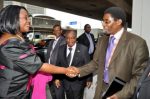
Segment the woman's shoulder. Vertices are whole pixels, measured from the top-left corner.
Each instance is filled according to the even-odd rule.
[[[29,45],[30,44],[24,41],[22,41],[16,38],[13,38],[9,39],[2,43],[1,46],[8,49],[14,48],[12,49],[18,48],[16,49],[20,48],[18,49],[24,49],[28,48]]]

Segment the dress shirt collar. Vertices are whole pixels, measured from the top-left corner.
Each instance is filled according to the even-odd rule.
[[[114,35],[109,35],[111,36],[109,37],[114,36],[116,40],[119,40],[121,37],[123,33],[124,29],[123,27],[120,31],[119,31]]]
[[[92,33],[87,33],[85,32],[86,35],[90,35]]]
[[[60,37],[59,37],[54,40],[57,41],[58,41]]]
[[[69,65],[69,67],[72,63],[75,51],[76,47],[76,43],[71,47],[72,48],[71,55],[72,53],[71,58]],[[69,49],[70,47],[67,45],[67,55],[66,55],[67,57],[70,51]]]

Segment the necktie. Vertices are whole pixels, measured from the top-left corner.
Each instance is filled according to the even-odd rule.
[[[115,37],[113,35],[111,38],[110,36],[109,43],[107,49],[105,60],[105,64],[104,75],[104,81],[105,83],[109,83],[109,76],[108,67],[111,55],[113,47],[114,47],[114,43]]]
[[[67,61],[70,66],[71,54],[72,48],[69,48],[69,52],[70,51],[67,57]]]

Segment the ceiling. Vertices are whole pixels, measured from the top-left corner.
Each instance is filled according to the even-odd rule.
[[[43,7],[48,8],[54,9],[67,12],[74,14],[83,16],[95,19],[102,20],[103,13],[105,9],[111,6],[118,6],[122,8],[126,11],[127,17],[127,21],[128,27],[131,27],[132,17],[132,0],[13,0],[16,1],[26,3],[34,5]]]

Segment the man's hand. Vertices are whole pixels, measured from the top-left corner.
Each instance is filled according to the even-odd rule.
[[[86,83],[86,87],[89,89],[91,87],[92,83],[91,81],[87,81]]]
[[[120,99],[116,96],[118,95],[116,95],[115,94],[111,96],[106,99]]]
[[[71,66],[67,68],[67,72],[66,75],[71,78],[76,77],[79,73],[79,69],[75,67]]]
[[[56,79],[54,82],[56,87],[58,88],[62,85],[61,84],[60,80]]]

